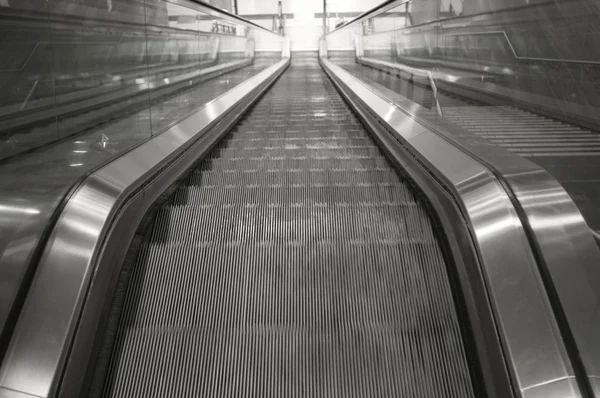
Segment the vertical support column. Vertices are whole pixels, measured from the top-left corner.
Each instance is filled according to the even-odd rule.
[[[323,26],[323,34],[321,38],[319,40],[319,47],[318,45],[319,53],[319,58],[327,58],[327,49],[326,36],[328,32],[327,31],[327,0],[323,0],[323,20],[322,18]]]
[[[212,38],[211,39],[212,49],[210,59],[212,60],[216,60],[218,59],[218,55],[220,43],[220,41],[218,37],[214,37]]]
[[[358,36],[355,36],[355,56],[357,61],[359,61],[363,56],[363,50],[362,43],[362,39],[360,35],[356,35]]]
[[[412,101],[414,100],[414,75],[411,73],[407,83],[406,98],[407,98]]]
[[[291,44],[290,39],[286,37],[286,38],[283,39],[282,58],[287,59],[291,58]]]
[[[280,0],[278,2],[278,24],[279,22],[278,28],[278,32],[281,36],[285,34],[285,19],[282,8],[282,1]]]
[[[327,58],[328,54],[327,47],[327,43],[325,37],[322,37],[319,41],[319,57],[322,58]]]
[[[323,39],[327,34],[327,0],[323,0]]]
[[[254,59],[255,57],[255,49],[256,45],[255,40],[253,37],[248,37],[246,43],[245,54],[245,58]]]

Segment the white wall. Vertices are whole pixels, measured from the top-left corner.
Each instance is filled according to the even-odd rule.
[[[383,2],[383,0],[327,0],[329,11],[334,12],[337,10],[339,12],[357,12],[361,13],[368,10],[373,8]],[[321,12],[320,10],[317,12]]]
[[[323,13],[323,0],[282,0],[283,13],[294,13],[294,20],[286,20],[285,30],[286,34],[290,39],[292,51],[316,51],[318,48],[318,41],[322,34],[322,19],[315,17],[315,13]],[[238,4],[239,14],[243,15],[252,20],[251,14],[276,14],[278,11],[278,0],[238,0]],[[328,5],[329,11],[348,12],[363,12],[374,7],[383,0],[329,0]],[[269,29],[272,27],[272,21],[261,20],[261,24]],[[253,22],[259,22],[259,19]]]
[[[277,13],[278,9],[277,4],[277,0],[238,0],[238,14],[242,15],[257,14],[273,14]],[[284,12],[288,12],[284,7]]]
[[[253,31],[253,37],[255,41],[255,50],[260,52],[261,51],[274,51],[278,52],[282,51],[283,45],[283,39],[279,36],[271,35],[266,32],[262,32],[258,30]]]
[[[355,38],[359,35],[360,31],[359,29],[351,28],[347,28],[331,34],[327,38],[327,46],[328,50],[335,51],[350,51],[355,49]]]
[[[380,4],[384,0],[327,0],[328,8],[332,11],[344,12],[364,12]],[[238,4],[239,14],[245,15],[252,14],[270,14],[277,13],[278,9],[277,4],[277,0],[238,0]],[[323,4],[323,0],[282,0],[283,12],[291,12],[295,13],[294,9],[309,9],[311,13],[322,12]]]
[[[322,9],[322,1],[318,0],[288,0],[289,11],[284,8],[285,12],[290,12],[294,14],[294,19],[286,22],[286,34],[290,38],[292,51],[302,51],[306,50],[315,51],[318,49],[318,43],[319,39],[322,35],[322,20],[316,19],[314,14]]]
[[[283,0],[282,7],[284,13],[293,13],[295,18],[285,21],[285,33],[291,42],[292,51],[313,50],[317,51],[318,41],[321,31],[321,23],[314,18],[314,13],[319,12],[322,8],[322,0]],[[277,0],[238,0],[238,4],[239,14],[243,15],[252,20],[251,14],[278,14],[278,4]],[[258,23],[268,29],[272,29],[272,20],[255,20],[254,22]]]

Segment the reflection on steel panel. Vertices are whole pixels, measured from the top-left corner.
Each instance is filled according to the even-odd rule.
[[[83,1],[59,0],[50,2],[33,0],[11,1],[0,2],[0,84],[3,94],[0,101],[0,278],[3,282],[0,304],[0,336],[4,340],[10,337],[45,241],[53,225],[55,211],[85,175],[112,158],[118,156],[158,134],[247,79],[281,60],[282,38],[249,22],[206,6],[187,1],[139,0]],[[269,36],[272,51],[254,55],[254,44],[265,35]],[[223,20],[237,29],[227,34],[210,30],[214,23]],[[196,17],[196,23],[169,21],[169,16],[182,14]]]
[[[579,388],[576,382],[571,362],[567,354],[527,237],[516,210],[504,188],[491,172],[444,139],[424,127],[417,128],[416,133],[412,126],[417,123],[387,100],[372,91],[360,81],[332,62],[323,59],[322,63],[385,121],[415,150],[429,162],[452,183],[461,199],[475,234],[490,292],[495,308],[499,327],[516,380],[517,386],[523,397],[535,396],[539,388],[562,379],[562,387],[579,397]]]

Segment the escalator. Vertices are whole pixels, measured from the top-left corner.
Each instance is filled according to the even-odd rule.
[[[20,79],[4,80],[17,95],[8,103],[19,117],[36,114],[6,133],[2,151],[6,195],[0,206],[4,306],[0,308],[0,395],[52,398],[91,397],[446,397],[463,398],[600,397],[598,319],[600,252],[589,227],[600,230],[596,184],[600,145],[595,127],[547,111],[558,101],[587,104],[584,97],[567,96],[566,83],[592,81],[583,76],[553,83],[581,67],[547,59],[559,69],[535,69],[516,46],[501,59],[488,49],[519,38],[470,24],[441,33],[437,19],[431,32],[405,24],[406,2],[389,0],[321,38],[318,52],[293,52],[290,40],[201,1],[181,1],[155,25],[139,24],[139,16],[116,10],[111,22],[86,13],[79,24],[69,8],[69,23],[28,36],[33,44],[71,31],[85,43],[67,50],[53,44],[44,49],[15,46],[21,55],[37,50],[28,67],[7,71]],[[455,51],[477,65],[483,54],[493,54],[492,65],[511,66],[506,75],[529,68],[514,88],[502,86],[477,68],[456,69]],[[526,97],[509,100],[529,86],[524,75],[563,89],[545,105]],[[218,62],[239,58],[238,68],[195,70],[206,53]],[[235,24],[237,35],[206,31],[206,16]],[[423,71],[407,64],[400,71],[396,60],[423,58],[441,64]],[[398,17],[391,31],[372,22]],[[47,109],[32,103],[41,98],[55,98]],[[84,103],[76,99],[93,92],[101,94]],[[81,36],[82,27],[94,27],[96,34]],[[590,114],[588,108],[572,110],[573,116]]]
[[[122,271],[92,383],[91,396],[106,397],[277,396],[349,396],[472,397],[476,395],[447,260],[428,208],[406,175],[392,167],[314,60],[295,62],[214,150],[147,216],[146,228],[140,229],[140,242],[133,245]]]

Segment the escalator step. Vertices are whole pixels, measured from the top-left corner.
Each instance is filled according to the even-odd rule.
[[[218,158],[210,158],[203,162],[202,170],[291,170],[306,168],[315,169],[326,169],[330,168],[343,169],[361,169],[389,167],[389,163],[382,155],[376,156],[358,156],[353,154],[341,156],[320,156],[316,154],[310,154],[311,156],[306,155],[293,158],[285,157],[274,158],[254,157],[243,157],[226,159]]]
[[[364,169],[335,169],[331,168],[315,169],[283,169],[262,171],[249,169],[243,170],[241,174],[237,169],[226,172],[213,172],[207,171],[195,173],[190,181],[190,185],[225,186],[241,183],[241,185],[259,185],[266,186],[271,185],[275,186],[306,185],[317,185],[334,184],[338,185],[378,183],[389,183],[397,181],[396,173],[391,169],[382,168]]]

